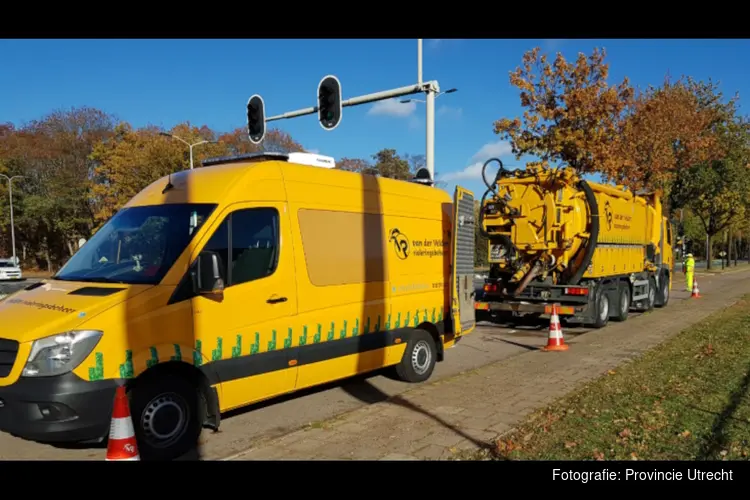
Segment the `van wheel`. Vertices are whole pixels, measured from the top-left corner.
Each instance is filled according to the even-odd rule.
[[[131,411],[139,452],[142,460],[156,460],[163,461],[174,460],[184,455],[196,447],[202,429],[200,413],[201,409],[199,390],[182,377],[168,374],[161,374],[140,381],[132,390]]]
[[[422,382],[428,379],[432,375],[437,358],[437,351],[436,344],[432,336],[426,331],[420,329],[416,329],[411,332],[404,354],[401,361],[396,367],[396,372],[399,378],[405,382],[416,383]]]

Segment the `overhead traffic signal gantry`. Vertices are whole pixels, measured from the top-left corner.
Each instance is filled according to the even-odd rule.
[[[258,145],[263,139],[266,131],[264,101],[260,95],[256,94],[251,96],[247,104],[247,121],[248,135],[251,142]]]
[[[326,130],[334,130],[339,124],[342,117],[342,89],[341,84],[337,77],[333,75],[328,75],[321,80],[318,86],[317,92],[318,104],[318,116],[321,126]]]

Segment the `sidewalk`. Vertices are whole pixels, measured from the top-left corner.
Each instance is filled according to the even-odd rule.
[[[232,460],[275,459],[448,459],[456,452],[484,447],[522,421],[530,412],[545,406],[587,382],[632,359],[750,292],[750,269],[740,272],[701,277],[698,281],[701,298],[692,300],[682,289],[684,282],[682,274],[676,274],[670,304],[665,308],[630,319],[620,324],[612,322],[603,330],[594,330],[575,338],[565,337],[570,348],[567,352],[549,353],[536,350],[434,383],[426,383],[384,402],[371,405],[278,438],[259,443],[256,447],[227,459]],[[450,363],[450,350],[446,362]]]

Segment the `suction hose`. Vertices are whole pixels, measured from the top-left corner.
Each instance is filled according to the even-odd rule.
[[[489,238],[489,234],[485,230],[483,225],[484,215],[483,209],[486,198],[490,193],[499,199],[499,196],[495,190],[495,186],[499,179],[505,175],[506,171],[502,162],[499,158],[489,158],[484,164],[482,168],[482,179],[487,188],[481,199],[480,204],[479,219],[478,223],[480,232],[483,237]],[[498,171],[496,174],[492,184],[487,181],[486,175],[486,171],[488,164],[493,161],[497,161],[500,166]]]
[[[488,239],[491,237],[484,228],[484,212],[483,208],[486,200],[489,194],[493,194],[496,198],[502,202],[495,188],[497,182],[508,173],[502,162],[499,158],[489,158],[484,164],[482,168],[482,179],[487,188],[480,201],[480,205],[478,225],[479,231],[484,238]],[[499,169],[495,176],[492,185],[487,181],[486,174],[487,167],[491,161],[496,161],[499,165]],[[513,251],[513,245],[511,239],[506,236],[496,236],[496,239],[500,240],[502,245],[505,246],[509,253]]]
[[[595,250],[598,243],[599,229],[599,209],[598,204],[592,189],[585,180],[581,180],[577,185],[584,193],[589,209],[591,216],[591,220],[590,237],[584,252],[582,263],[568,281],[569,285],[577,285],[591,262]]]

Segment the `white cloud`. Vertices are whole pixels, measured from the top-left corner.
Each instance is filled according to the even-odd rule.
[[[424,42],[429,49],[436,50],[443,47],[452,47],[457,46],[455,45],[459,43],[464,39],[425,39]]]
[[[498,158],[512,153],[512,149],[509,143],[502,141],[495,141],[497,142],[488,143],[481,147],[471,158],[472,163],[461,171],[451,172],[442,175],[439,180],[444,181],[473,180],[481,180],[483,164],[490,158]],[[496,161],[488,165],[486,173],[488,177],[495,174],[499,166]],[[512,170],[518,168],[504,164],[504,168]]]
[[[368,111],[367,115],[379,115],[399,117],[407,117],[414,113],[417,105],[414,101],[406,103],[401,103],[399,99],[393,98],[391,99],[376,102]]]
[[[447,173],[442,175],[439,180],[444,181],[473,180],[481,179],[481,173],[483,162],[477,162],[459,171]]]
[[[503,141],[495,141],[497,142],[488,143],[483,146],[472,157],[473,160],[483,162],[492,157],[500,157],[512,153],[512,148],[509,142]]]
[[[437,113],[438,116],[443,116],[453,118],[460,118],[463,112],[462,108],[458,107],[456,108],[449,106],[443,105],[438,108]]]

